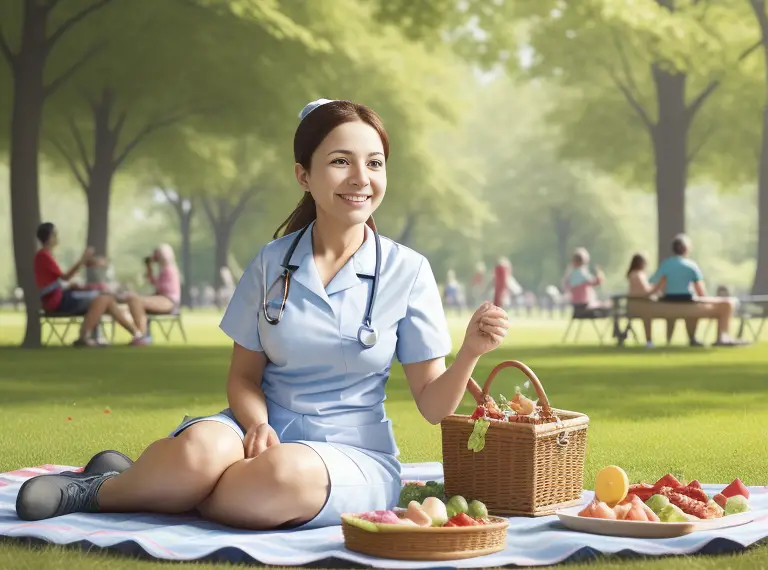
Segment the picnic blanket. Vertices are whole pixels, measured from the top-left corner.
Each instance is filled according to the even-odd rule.
[[[357,554],[345,549],[340,526],[300,531],[251,532],[233,529],[187,516],[165,516],[152,514],[75,514],[37,522],[28,522],[18,519],[15,512],[15,501],[19,486],[31,476],[71,469],[65,466],[46,465],[0,474],[0,536],[41,539],[53,543],[110,548],[125,553],[175,561],[204,559],[292,566],[315,565],[342,567],[348,562],[382,568],[466,568],[550,565],[567,560],[591,558],[600,553],[609,554],[674,555],[739,551],[768,537],[768,487],[750,487],[752,508],[761,511],[754,522],[739,527],[691,534],[680,538],[648,540],[591,535],[566,530],[555,516],[536,518],[511,518],[508,534],[508,549],[497,554],[452,562],[423,562],[388,560]],[[403,480],[443,480],[441,463],[405,464],[403,471]],[[704,490],[711,494],[722,489],[723,485],[705,485]],[[592,492],[584,492],[584,500],[591,500]]]

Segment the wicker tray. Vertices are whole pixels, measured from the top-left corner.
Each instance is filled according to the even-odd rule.
[[[470,558],[500,552],[506,548],[508,519],[490,516],[488,524],[466,527],[422,527],[387,525],[376,532],[368,531],[350,524],[342,517],[342,525],[345,547],[352,551],[372,556],[391,559],[434,561],[439,561]],[[405,513],[398,513],[401,517]]]
[[[490,514],[501,515],[543,516],[553,514],[556,510],[580,503],[583,490],[583,475],[589,418],[585,414],[552,408],[539,379],[525,364],[517,361],[506,361],[495,367],[482,388],[471,378],[467,388],[479,404],[487,403],[492,381],[499,371],[508,367],[516,367],[528,376],[538,395],[539,413],[535,418],[519,417],[509,422],[490,420],[483,451],[475,452],[467,448],[467,441],[473,429],[473,422],[468,415],[450,415],[441,422],[445,490],[446,496],[461,495],[482,501],[487,507]]]

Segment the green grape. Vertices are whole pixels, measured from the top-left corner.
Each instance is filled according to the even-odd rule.
[[[455,514],[463,513],[467,512],[469,508],[468,504],[466,500],[463,496],[459,495],[455,495],[450,498],[448,502],[447,507],[452,508],[455,512]]]

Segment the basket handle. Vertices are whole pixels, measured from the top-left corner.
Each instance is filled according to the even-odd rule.
[[[544,389],[540,381],[532,370],[522,362],[511,360],[502,362],[493,369],[489,375],[482,389],[474,379],[470,378],[468,384],[467,389],[473,396],[479,405],[484,404],[489,396],[490,387],[493,381],[498,372],[506,368],[513,367],[519,369],[529,378],[533,385],[537,394],[543,417],[551,416],[552,412]]]

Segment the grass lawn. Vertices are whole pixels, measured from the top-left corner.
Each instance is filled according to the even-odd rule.
[[[523,360],[537,372],[554,406],[587,413],[591,417],[585,483],[590,488],[596,471],[607,464],[620,464],[633,480],[654,480],[668,471],[683,479],[726,483],[739,476],[747,485],[768,484],[768,352],[766,343],[739,349],[661,349],[596,347],[594,334],[585,327],[580,346],[558,344],[565,321],[515,321],[505,346],[482,360],[475,377],[482,382],[495,364],[504,359]],[[0,471],[46,463],[81,464],[100,449],[116,448],[135,458],[149,442],[168,433],[184,415],[210,414],[226,406],[225,379],[230,342],[216,327],[218,317],[210,313],[192,313],[184,316],[191,344],[161,343],[143,349],[123,346],[94,350],[51,348],[39,352],[0,347]],[[440,429],[423,421],[413,403],[400,367],[395,365],[388,389],[387,411],[393,419],[403,462],[440,460]],[[0,542],[0,568],[145,568],[166,566],[158,562],[136,561],[121,556],[56,547],[31,547],[10,541]],[[762,545],[738,556],[677,558],[633,561],[605,559],[589,566],[601,568],[768,568],[768,547]],[[20,314],[0,312],[0,345],[19,342],[23,324]],[[516,371],[506,371],[498,376],[493,393],[511,394],[524,377]],[[463,333],[463,319],[452,317],[456,349]],[[222,568],[213,564],[198,564],[195,568]],[[465,398],[464,411],[471,409],[471,401]],[[118,336],[117,343],[124,343],[128,337]]]

